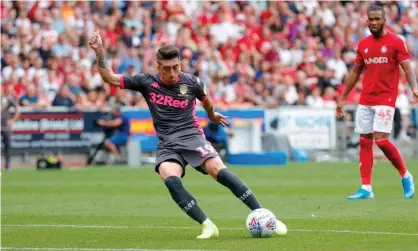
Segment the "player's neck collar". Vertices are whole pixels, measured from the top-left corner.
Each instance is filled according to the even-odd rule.
[[[387,30],[383,30],[381,36],[377,37],[373,36],[373,38],[377,40],[382,38],[386,36],[388,34]]]
[[[172,85],[173,85],[177,83],[180,79],[180,77],[179,75],[175,83],[169,84],[164,81],[161,74],[159,74],[159,80],[165,85],[169,85],[167,86]]]

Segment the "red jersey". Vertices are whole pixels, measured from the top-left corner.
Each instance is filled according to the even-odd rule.
[[[362,39],[359,43],[357,50],[356,64],[360,65],[364,65],[364,75],[362,83],[363,88],[360,99],[360,104],[368,106],[384,105],[394,107],[397,99],[400,74],[399,64],[410,59],[406,46],[403,40],[393,33],[388,32],[382,37],[377,39],[370,35]]]

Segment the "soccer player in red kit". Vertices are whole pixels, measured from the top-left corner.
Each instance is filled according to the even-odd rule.
[[[360,134],[360,156],[359,156],[362,185],[354,195],[347,197],[352,200],[374,198],[371,183],[371,178],[373,163],[373,144],[376,143],[400,174],[405,198],[413,198],[415,191],[413,177],[408,171],[398,149],[389,140],[389,136],[392,129],[395,106],[398,93],[398,88],[400,73],[399,64],[405,73],[413,94],[412,105],[418,105],[418,90],[416,77],[410,63],[410,58],[404,41],[396,35],[385,30],[385,13],[383,8],[379,6],[371,6],[368,10],[368,24],[371,34],[360,41],[357,50],[357,56],[354,68],[348,77],[347,86],[341,98],[338,103],[336,112],[338,117],[344,117],[343,106],[348,95],[358,81],[362,71],[364,70],[364,75],[362,83],[363,88],[356,114],[356,132]]]

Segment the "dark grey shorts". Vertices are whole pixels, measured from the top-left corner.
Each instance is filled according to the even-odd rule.
[[[182,178],[185,174],[185,168],[188,164],[197,170],[201,172],[206,175],[207,173],[203,170],[202,165],[206,160],[218,156],[218,154],[209,142],[201,136],[197,136],[187,140],[182,140],[172,143],[160,144],[157,153],[155,166],[155,170],[158,174],[159,165],[164,162],[175,162],[181,165],[183,169]]]

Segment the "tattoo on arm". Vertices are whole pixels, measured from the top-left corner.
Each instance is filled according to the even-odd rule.
[[[106,68],[104,69],[108,68],[106,60],[104,55],[98,55],[98,64],[100,68]]]
[[[96,60],[99,67],[99,72],[104,82],[105,81],[107,83],[112,84],[110,85],[120,86],[120,82],[119,84],[120,79],[119,75],[113,73],[112,69],[111,68],[108,64],[104,54],[102,53],[98,54],[96,54]]]

